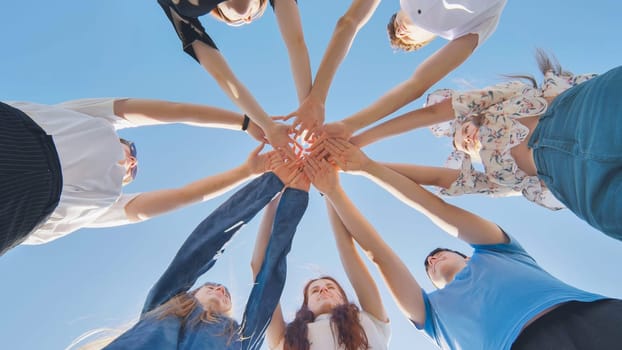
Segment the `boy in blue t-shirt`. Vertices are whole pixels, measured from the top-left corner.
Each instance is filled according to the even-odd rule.
[[[475,248],[472,257],[443,248],[432,251],[425,260],[426,272],[438,290],[428,293],[423,290],[404,264],[357,209],[339,185],[336,169],[324,159],[309,159],[307,169],[308,175],[315,187],[325,195],[335,209],[350,234],[373,259],[403,313],[439,347],[445,349],[513,349],[569,349],[584,350],[617,348],[622,342],[622,301],[583,291],[566,284],[544,271],[526,251],[497,225],[474,214],[445,202],[402,174],[368,158],[356,147],[346,141],[334,139],[325,142],[325,148],[330,154],[329,158],[344,170],[362,172],[402,200],[420,211],[451,235],[456,236]]]

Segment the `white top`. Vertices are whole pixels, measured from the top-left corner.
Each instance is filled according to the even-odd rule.
[[[452,40],[471,33],[478,34],[478,46],[482,44],[496,29],[501,14],[508,0],[400,0],[401,7],[412,20],[414,24],[425,30],[448,40]]]
[[[126,204],[139,194],[122,194],[122,182],[125,172],[124,167],[118,163],[126,157],[115,130],[134,126],[126,120],[113,114],[113,103],[116,99],[104,98],[102,99],[85,99],[65,102],[57,105],[44,105],[27,102],[9,102],[10,105],[24,112],[48,133],[53,138],[61,164],[63,185],[59,204],[47,221],[36,227],[22,244],[40,244],[49,242],[84,227],[100,227],[121,225],[129,223],[124,209]]]
[[[332,332],[330,321],[331,314],[323,314],[316,317],[315,321],[307,324],[308,328],[308,338],[310,345],[310,350],[345,350],[343,346],[338,346],[338,340],[337,335]],[[359,315],[360,322],[367,336],[370,350],[384,350],[388,349],[388,345],[391,337],[390,323],[381,321],[363,310]],[[284,345],[284,338],[275,349],[282,350]]]

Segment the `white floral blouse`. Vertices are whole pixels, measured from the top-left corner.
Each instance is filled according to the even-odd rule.
[[[479,129],[479,140],[481,144],[479,156],[484,167],[484,172],[475,170],[470,157],[467,153],[455,150],[449,157],[445,166],[461,170],[458,177],[449,188],[439,191],[445,195],[458,195],[472,193],[481,193],[497,197],[523,195],[529,200],[552,210],[558,210],[564,207],[536,176],[529,176],[518,167],[511,154],[511,149],[525,140],[530,130],[520,123],[520,118],[539,115],[545,112],[548,106],[545,97],[553,97],[573,86],[592,78],[595,74],[573,76],[569,74],[557,75],[547,71],[541,90],[519,81],[504,82],[478,91],[457,92],[449,89],[435,91],[428,96],[427,105],[437,103],[448,98],[452,98],[452,105],[455,112],[455,120],[432,126],[431,131],[437,136],[446,136],[453,137],[456,122],[460,125],[471,120],[475,116],[481,116],[481,125]]]

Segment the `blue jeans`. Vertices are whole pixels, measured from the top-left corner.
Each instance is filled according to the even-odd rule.
[[[538,175],[556,197],[579,217],[587,222],[592,226],[615,239],[622,240],[622,67],[618,67],[566,91],[555,99],[546,113],[541,116],[539,123],[529,141],[529,145],[532,149]]]
[[[149,293],[142,312],[143,316],[148,312],[163,304],[174,296],[191,288],[199,277],[213,266],[225,245],[244,224],[252,219],[283,187],[283,183],[272,173],[266,173],[248,184],[237,192],[199,224],[186,240],[169,266]],[[203,341],[201,349],[249,349],[258,350],[262,344],[265,331],[282,293],[286,276],[286,260],[296,228],[306,209],[308,202],[308,193],[301,190],[287,188],[283,194],[277,212],[265,258],[246,306],[244,317],[238,339],[232,345],[227,345],[226,339],[210,339],[209,343],[215,346],[208,347]],[[170,334],[169,328],[182,327],[181,324],[164,319],[160,323],[149,317],[141,319],[138,324],[120,337],[112,345],[122,348],[132,348],[175,349],[186,339],[177,339],[178,344],[170,344],[170,338],[161,338],[156,334]],[[205,335],[186,331],[184,337],[200,337]],[[138,338],[129,334],[134,329],[140,329],[141,334]],[[154,332],[148,332],[151,327]]]

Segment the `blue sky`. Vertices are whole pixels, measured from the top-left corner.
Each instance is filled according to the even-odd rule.
[[[181,51],[179,42],[156,1],[104,1],[24,2],[12,1],[4,4],[0,35],[3,46],[0,56],[0,100],[21,100],[49,103],[87,97],[126,96],[201,103],[237,110],[203,69]],[[146,294],[195,225],[224,200],[225,196],[142,223],[118,228],[82,230],[48,245],[17,248],[0,258],[2,312],[0,316],[0,336],[6,349],[63,349],[83,332],[102,327],[120,327],[137,318]],[[618,1],[520,1],[509,1],[495,34],[464,64],[434,87],[462,89],[497,83],[503,73],[537,73],[533,53],[538,46],[554,52],[566,68],[576,73],[603,72],[618,65],[622,53],[618,35],[620,6]],[[450,197],[449,201],[494,221],[516,237],[545,269],[571,285],[621,299],[619,260],[622,244],[599,233],[567,211],[551,212],[520,197],[496,199],[480,196]],[[141,169],[137,181],[126,188],[128,193],[178,186],[240,165],[256,143],[241,132],[173,125],[124,130],[121,135],[138,143]],[[397,53],[389,48],[384,30],[387,19],[400,6],[398,0],[385,0],[359,35],[335,78],[326,105],[327,121],[337,120],[354,113],[409,76],[419,63],[446,42],[440,38],[417,53]],[[231,28],[206,18],[203,22],[232,67],[269,114],[282,116],[298,107],[286,53],[271,10],[250,26]],[[469,251],[468,247],[441,232],[422,215],[398,201],[365,178],[345,174],[340,177],[347,193],[406,263],[426,290],[433,290],[422,269],[422,260],[433,247],[444,246]],[[338,260],[321,197],[312,189],[309,209],[300,225],[289,260],[289,275],[282,300],[288,320],[302,300],[301,288],[306,280],[319,274],[334,274],[354,296]],[[442,164],[451,147],[447,139],[436,139],[426,130],[419,130],[370,146],[364,150],[377,160],[434,165]],[[234,295],[236,314],[240,315],[252,281],[249,262],[259,217],[242,230],[207,278],[227,284]],[[336,21],[351,2],[330,0],[300,0],[300,8],[313,70],[317,68]],[[434,349],[430,342],[401,315],[371,263],[392,322],[391,349]],[[404,111],[422,106],[422,98],[405,107]]]

